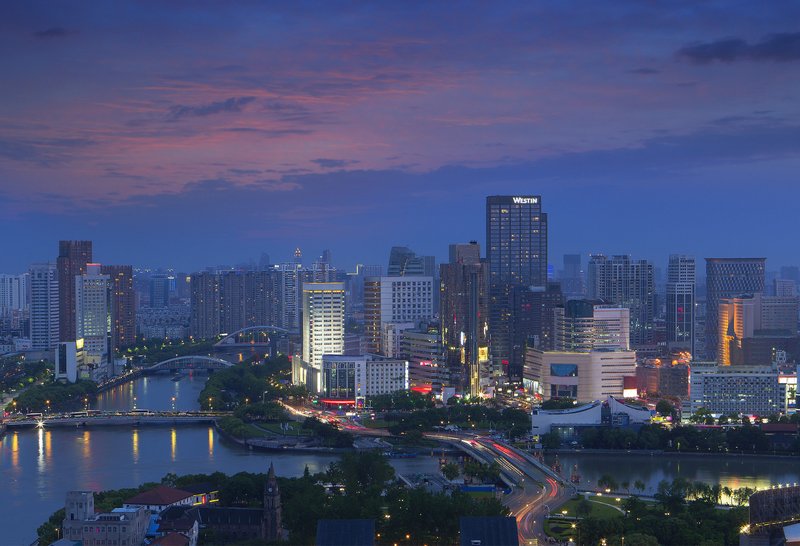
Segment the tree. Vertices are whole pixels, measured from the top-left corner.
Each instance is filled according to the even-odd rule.
[[[582,518],[588,517],[591,513],[592,509],[591,503],[584,497],[577,503],[576,510],[577,515]]]
[[[441,471],[444,477],[450,481],[456,479],[460,474],[460,469],[458,465],[454,463],[447,463],[442,466]]]
[[[552,431],[554,432],[547,433],[541,436],[541,440],[542,446],[546,449],[558,449],[561,445],[561,440],[560,436],[558,432]]]
[[[675,409],[671,403],[667,399],[663,399],[658,401],[656,405],[656,412],[660,415],[664,417],[670,416],[674,415]]]
[[[618,484],[612,476],[608,474],[603,474],[598,480],[598,485],[600,488],[614,490],[618,489]]]
[[[634,488],[640,492],[641,493],[645,491],[646,485],[642,480],[637,479],[634,483]]]

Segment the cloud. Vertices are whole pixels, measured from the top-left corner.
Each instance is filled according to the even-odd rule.
[[[695,64],[707,64],[716,61],[731,63],[740,60],[788,62],[800,60],[800,32],[794,33],[781,33],[768,35],[760,41],[751,44],[740,38],[731,37],[714,41],[685,46],[678,51],[677,55]]]
[[[224,113],[241,112],[243,107],[254,101],[257,97],[249,96],[243,97],[232,97],[222,101],[218,101],[198,106],[177,105],[170,108],[167,120],[174,121],[189,117],[203,117],[220,113]]]
[[[46,39],[53,38],[62,38],[74,33],[74,31],[70,31],[62,27],[53,27],[40,31],[34,32],[33,35],[38,38]]]
[[[311,162],[316,164],[322,168],[326,169],[330,169],[341,168],[359,163],[359,161],[355,160],[334,159],[320,158],[311,160]]]

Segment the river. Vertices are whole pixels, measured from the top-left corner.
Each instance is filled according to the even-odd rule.
[[[213,427],[199,426],[128,428],[124,427],[28,430],[8,433],[0,443],[0,475],[5,491],[0,514],[0,546],[27,545],[35,538],[36,528],[54,511],[63,506],[66,491],[77,489],[96,491],[135,486],[147,481],[158,481],[166,474],[210,473],[218,470],[230,474],[242,471],[264,472],[272,461],[279,476],[300,476],[307,465],[312,473],[325,469],[335,458],[327,455],[281,454],[249,451],[220,437]],[[733,488],[744,486],[764,488],[770,483],[799,482],[796,459],[705,457],[585,454],[568,454],[559,456],[565,473],[576,463],[586,487],[594,486],[602,474],[609,474],[619,482],[641,480],[647,484],[647,492],[654,491],[659,481],[680,476],[690,480],[721,484]],[[197,398],[208,376],[191,374],[176,382],[166,375],[145,377],[102,393],[91,405],[99,409],[112,410],[137,408],[159,410],[189,410],[198,408]],[[438,465],[437,458],[420,457],[415,459],[399,459],[391,461],[399,473],[434,472]]]

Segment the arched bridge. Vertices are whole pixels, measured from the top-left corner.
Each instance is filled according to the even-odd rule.
[[[265,346],[273,344],[275,333],[279,338],[291,333],[286,329],[269,325],[263,325],[243,328],[227,335],[218,341],[213,347],[226,347],[247,346],[260,345]]]
[[[219,358],[208,356],[183,356],[169,359],[158,363],[143,369],[144,372],[153,372],[177,370],[212,370],[223,369],[234,366],[231,362]]]

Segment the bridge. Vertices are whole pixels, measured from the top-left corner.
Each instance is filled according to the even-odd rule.
[[[290,334],[290,331],[279,327],[268,325],[260,325],[247,327],[226,335],[213,346],[216,348],[237,347],[250,346],[270,346],[274,345],[275,341],[273,334],[278,334],[278,337],[284,337]]]
[[[214,370],[225,369],[234,366],[234,364],[226,360],[215,357],[194,355],[192,356],[184,356],[172,358],[142,369],[143,373],[157,373],[163,371],[173,372],[180,370]]]
[[[8,430],[22,428],[86,427],[105,426],[128,426],[193,424],[212,423],[218,418],[232,414],[232,412],[217,411],[213,412],[152,412],[143,410],[128,412],[103,412],[77,416],[73,414],[56,415],[47,415],[37,418],[24,417],[15,419],[8,419],[4,423]]]

